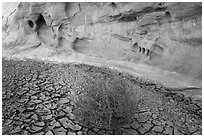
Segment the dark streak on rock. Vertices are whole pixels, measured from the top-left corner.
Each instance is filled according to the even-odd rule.
[[[117,39],[124,41],[130,41],[133,40],[129,37],[122,36],[118,34],[111,34],[111,36]]]
[[[132,11],[121,13],[117,15],[111,16],[109,16],[111,21],[126,22],[130,22],[135,21],[139,20],[137,19],[140,18],[146,14],[154,12],[162,12],[166,10],[166,7],[155,7],[157,8],[151,7],[147,7],[142,10],[138,12]]]

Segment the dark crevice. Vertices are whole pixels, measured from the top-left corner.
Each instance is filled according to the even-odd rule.
[[[142,50],[140,46],[139,48],[139,52],[143,51]]]
[[[142,48],[142,53],[145,54],[145,48]]]
[[[138,43],[134,43],[133,45],[133,49],[136,49],[138,47]]]
[[[46,22],[43,16],[40,14],[37,21],[36,20],[36,24],[37,26],[36,31],[39,31],[40,30],[42,26],[46,25]]]
[[[116,21],[116,20],[120,22],[127,22],[136,21],[137,19],[145,14],[151,13],[154,12],[164,12],[166,9],[166,7],[155,7],[157,8],[151,7],[147,7],[142,10],[138,12],[132,11],[130,11],[125,13],[121,13],[117,15],[113,16],[110,16],[110,20],[112,21]]]
[[[167,11],[166,10],[165,15],[169,23],[173,22],[172,21],[172,18],[170,13],[171,12]]]
[[[155,12],[162,12],[166,10],[166,7],[158,7],[154,8],[152,7],[148,7],[146,8],[145,8],[141,11],[138,13],[143,13],[143,14]]]
[[[130,41],[131,39],[132,38],[122,36],[117,34],[111,34],[111,36],[117,39],[124,41]]]
[[[16,9],[14,9],[8,16],[8,17],[12,15],[12,14],[16,12]]]
[[[150,51],[151,50],[147,49],[146,55],[149,56],[150,52]]]
[[[113,9],[114,7],[114,9],[118,7],[117,6],[114,2],[111,2],[109,5],[110,7],[111,5]]]
[[[34,23],[30,20],[28,20],[28,24],[30,28],[33,28],[34,27]]]
[[[161,2],[157,5],[162,6],[166,3],[165,2]]]
[[[63,23],[59,25],[58,30],[60,33],[63,28],[64,24]]]
[[[155,12],[160,12],[166,10],[166,8],[162,7],[157,7],[156,9],[155,7]]]
[[[171,17],[171,15],[169,11],[166,11],[165,14],[167,17]]]
[[[144,30],[138,33],[140,35],[147,35],[148,33],[148,31],[146,30]]]

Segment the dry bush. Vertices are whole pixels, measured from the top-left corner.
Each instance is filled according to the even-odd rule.
[[[80,94],[76,103],[76,107],[74,111],[74,113],[79,119],[80,123],[90,128],[95,127],[102,129],[111,130],[115,130],[121,126],[129,122],[132,117],[134,113],[135,107],[134,101],[130,99],[131,94],[128,90],[128,86],[126,82],[116,78],[114,78],[107,80],[103,80],[95,78],[95,80],[90,82],[89,83],[88,85],[84,86],[83,94]]]

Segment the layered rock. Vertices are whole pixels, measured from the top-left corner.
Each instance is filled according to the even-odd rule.
[[[113,2],[109,3],[3,3],[3,22],[2,26],[3,32],[3,56],[7,57],[28,58],[33,58],[42,59],[60,62],[81,62],[94,65],[103,65],[111,68],[115,68],[129,73],[159,82],[165,86],[173,88],[181,88],[192,87],[201,88],[202,70],[202,3],[116,3]]]

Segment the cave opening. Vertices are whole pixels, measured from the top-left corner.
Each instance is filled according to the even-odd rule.
[[[171,17],[170,13],[171,12],[167,11],[165,12],[166,16]]]
[[[142,53],[145,54],[145,48],[142,48]]]
[[[134,43],[132,47],[133,47],[133,49],[139,48],[138,47],[138,43]]]
[[[33,28],[34,27],[34,23],[30,20],[28,20],[28,24],[30,28]]]
[[[150,51],[151,50],[147,49],[146,55],[149,56],[150,52]]]
[[[116,3],[112,2],[111,1],[110,6],[111,6],[115,9],[116,7],[117,9],[117,7]]]
[[[170,13],[171,12],[167,11],[166,10],[165,15],[169,23],[173,22],[172,21],[172,18]]]
[[[141,52],[141,47],[139,47],[139,52]]]
[[[42,14],[40,14],[37,21],[36,22],[37,27],[36,30],[38,31],[42,26],[46,25],[46,22]]]

